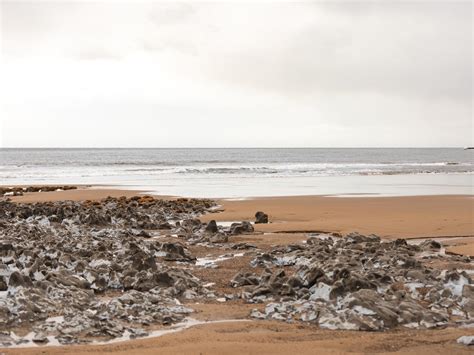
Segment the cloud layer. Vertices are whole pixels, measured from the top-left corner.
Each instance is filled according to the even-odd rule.
[[[460,146],[473,144],[472,99],[472,2],[392,2],[221,3],[142,3],[16,2],[2,1],[1,5],[2,131],[0,146],[11,146]]]

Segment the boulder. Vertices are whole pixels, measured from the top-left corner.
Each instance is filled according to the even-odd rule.
[[[32,341],[35,343],[39,343],[44,344],[48,342],[48,340],[46,336],[42,333],[36,333],[33,338]]]
[[[197,258],[191,256],[185,249],[182,244],[174,243],[163,243],[161,247],[161,250],[166,252],[166,256],[164,258],[165,260],[172,261],[189,261],[194,260]]]
[[[232,235],[236,235],[248,233],[253,233],[254,231],[254,227],[249,222],[243,221],[244,222],[237,223],[233,223],[230,228],[230,234]]]
[[[259,212],[256,212],[255,217],[256,219],[255,224],[265,224],[269,222],[268,217],[268,215],[261,211],[257,211]]]
[[[217,224],[215,220],[212,220],[206,225],[205,230],[208,233],[216,233],[218,232],[218,228]]]

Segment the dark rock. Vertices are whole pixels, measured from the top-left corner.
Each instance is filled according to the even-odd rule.
[[[35,343],[39,343],[44,344],[48,342],[48,340],[46,336],[42,333],[36,333],[33,338],[32,341]]]
[[[12,287],[29,287],[33,285],[32,281],[31,280],[28,276],[22,275],[17,271],[15,271],[10,275],[9,282],[9,286]]]
[[[259,212],[256,212],[255,217],[256,219],[255,224],[264,224],[268,223],[268,215],[261,211],[257,211]]]
[[[194,260],[197,258],[191,256],[190,253],[186,251],[183,245],[176,243],[163,243],[161,247],[161,250],[166,252],[165,260],[174,261],[189,261]]]
[[[433,240],[426,240],[419,245],[421,249],[426,250],[437,250],[441,249],[442,245],[438,242]]]
[[[233,245],[232,245],[231,249],[238,250],[244,250],[253,249],[257,249],[257,246],[256,246],[252,244],[246,243],[242,242],[244,243],[237,243]]]
[[[218,232],[218,228],[217,224],[215,220],[211,220],[207,225],[205,229],[206,232],[209,233],[216,233]]]
[[[244,222],[237,223],[233,223],[230,228],[230,231],[231,235],[236,235],[248,233],[253,233],[254,231],[254,227],[249,222],[243,221]]]
[[[8,286],[4,277],[2,276],[0,276],[0,291],[6,291],[8,288]]]

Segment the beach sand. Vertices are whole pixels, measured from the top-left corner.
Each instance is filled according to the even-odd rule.
[[[262,198],[245,200],[220,200],[223,212],[203,216],[201,220],[233,221],[254,220],[255,211],[261,210],[269,214],[271,223],[267,225],[256,225],[257,234],[234,237],[234,241],[254,243],[263,248],[278,244],[290,244],[307,239],[307,232],[323,231],[345,233],[356,231],[365,234],[374,233],[386,238],[444,237],[450,245],[446,250],[462,254],[474,255],[473,196],[366,197],[340,197],[302,196],[292,197]],[[309,354],[351,354],[374,353],[407,354],[456,354],[471,353],[472,349],[456,343],[456,339],[464,335],[474,335],[474,329],[451,328],[432,330],[397,329],[384,332],[332,331],[320,329],[315,326],[268,321],[252,321],[201,325],[176,333],[157,338],[141,339],[100,346],[42,347],[19,349],[1,349],[6,354],[94,354],[105,353],[133,355],[138,354],[286,354],[290,353]],[[231,301],[224,304],[188,304],[197,311],[192,317],[203,320],[247,319],[250,310],[262,306],[245,304],[240,301]],[[23,202],[70,199],[78,200],[103,198],[107,196],[132,196],[139,192],[108,189],[80,189],[71,191],[44,193],[33,193],[13,198],[14,201]],[[217,289],[228,287],[228,280],[240,269],[248,265],[249,259],[242,257],[221,262],[219,269],[204,269],[202,273],[196,275],[204,281],[215,281]],[[191,251],[199,257],[199,246]]]
[[[224,211],[220,213],[203,216],[201,220],[232,221],[254,220],[255,212],[261,210],[268,214],[271,224],[255,224],[256,231],[267,233],[312,232],[334,232],[345,234],[352,232],[358,232],[362,234],[376,234],[386,239],[407,238],[435,238],[446,239],[459,236],[466,237],[474,236],[474,200],[472,196],[463,196],[448,195],[444,196],[375,197],[342,197],[308,196],[260,198],[244,200],[223,200],[219,201]],[[474,256],[474,238],[466,238],[461,240],[457,237],[457,246],[448,248],[448,251]]]
[[[319,231],[338,232],[343,234],[356,231],[366,235],[372,233],[389,238],[408,238],[431,237],[469,236],[474,234],[474,198],[470,196],[447,196],[374,197],[342,197],[308,196],[260,198],[245,200],[219,200],[225,211],[217,215],[204,215],[203,220],[215,219],[221,221],[255,220],[255,212],[261,210],[268,214],[271,224],[261,224],[256,226],[257,230],[262,232],[303,231]]]

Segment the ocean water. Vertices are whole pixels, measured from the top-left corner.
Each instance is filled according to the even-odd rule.
[[[158,194],[200,197],[234,197],[331,194],[340,195],[363,194],[398,195],[441,194],[473,194],[474,151],[456,148],[444,149],[337,149],[302,149],[0,149],[0,184],[5,185],[30,184],[80,184],[103,185],[140,189]]]

